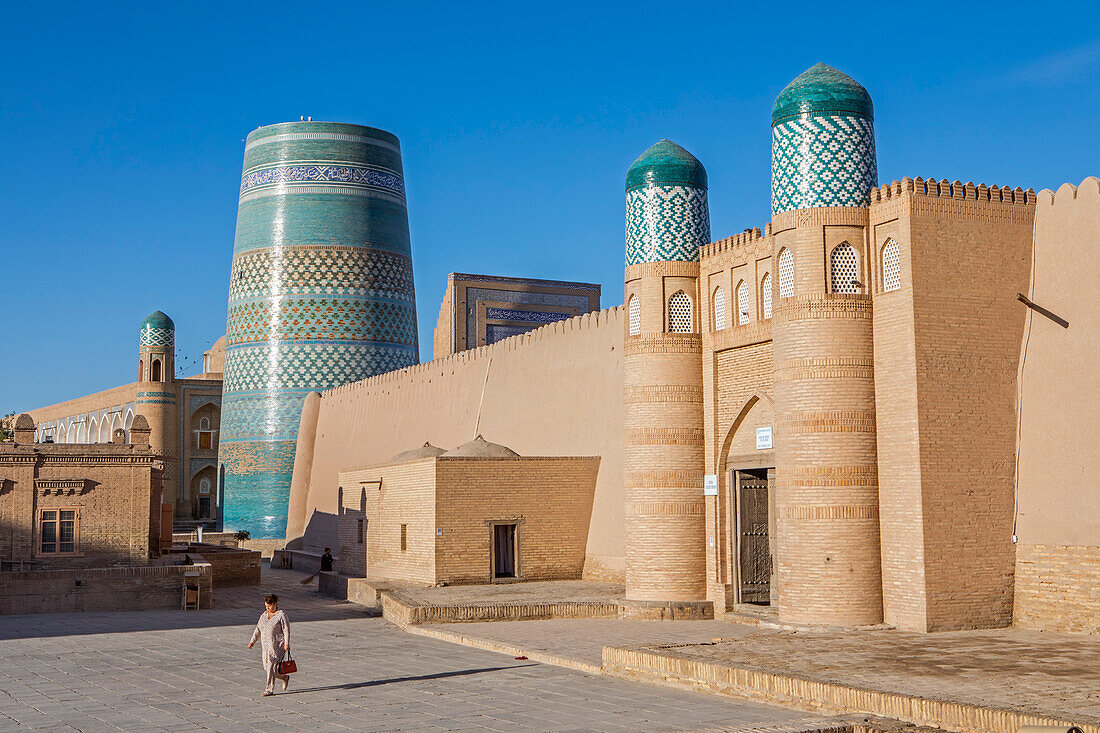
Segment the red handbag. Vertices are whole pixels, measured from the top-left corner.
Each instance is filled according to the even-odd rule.
[[[290,657],[288,652],[286,660],[277,661],[276,668],[277,675],[287,675],[296,672],[297,670],[296,662]]]

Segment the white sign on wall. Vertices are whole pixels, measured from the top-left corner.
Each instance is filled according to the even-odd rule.
[[[718,492],[718,475],[709,474],[704,477],[704,496],[717,496]]]
[[[759,450],[771,449],[773,447],[772,440],[772,428],[770,427],[760,427],[756,429],[756,449]]]

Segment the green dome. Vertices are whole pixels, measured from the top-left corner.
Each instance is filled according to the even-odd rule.
[[[171,318],[161,311],[157,310],[148,316],[143,320],[141,325],[142,329],[147,327],[162,329],[169,329],[174,330],[174,323]]]
[[[823,63],[818,63],[795,78],[778,96],[772,110],[772,125],[803,115],[846,114],[864,116],[873,119],[873,104],[870,96],[864,87],[847,75]]]
[[[693,155],[680,146],[668,140],[664,139],[653,145],[634,161],[629,170],[626,179],[626,191],[645,185],[684,185],[707,189],[707,175],[704,167]]]

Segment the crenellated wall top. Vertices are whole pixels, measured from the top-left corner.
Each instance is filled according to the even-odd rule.
[[[1033,189],[992,186],[956,181],[916,178],[903,177],[900,181],[896,180],[891,183],[872,189],[870,195],[872,204],[888,201],[899,197],[904,193],[916,194],[935,197],[965,200],[988,201],[1024,205],[1033,205],[1036,201],[1036,195]]]

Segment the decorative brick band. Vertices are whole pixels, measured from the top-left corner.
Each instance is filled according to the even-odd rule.
[[[624,403],[629,404],[654,403],[703,403],[703,391],[702,387],[667,385],[650,386],[628,387],[624,389]]]
[[[866,379],[874,379],[874,362],[872,358],[796,358],[787,360],[777,367],[775,373],[775,380],[855,378]]]
[[[636,279],[652,277],[698,277],[700,273],[698,261],[656,261],[632,264],[625,267],[625,280],[629,282]]]
[[[777,507],[778,517],[788,519],[877,519],[879,515],[878,505],[870,504],[860,505],[789,505]]]
[[[677,353],[690,354],[701,354],[702,346],[702,339],[700,334],[682,334],[663,333],[659,334],[645,334],[637,336],[627,336],[624,345],[624,352],[627,356],[658,353],[673,354]]]
[[[869,222],[869,209],[865,207],[835,207],[816,207],[785,211],[777,214],[773,217],[770,234],[774,235],[785,230],[798,227],[831,225],[836,226],[854,226],[867,227]]]
[[[705,516],[705,503],[699,502],[632,502],[628,501],[626,505],[626,513],[631,516]]]
[[[703,471],[667,470],[653,470],[649,471],[629,471],[624,474],[624,486],[629,488],[638,487],[646,488],[653,487],[669,488],[698,487],[702,485],[704,476]]]
[[[705,429],[685,428],[635,428],[624,430],[624,441],[626,445],[701,445],[705,438]]]
[[[839,411],[803,412],[796,412],[781,416],[777,422],[783,429],[805,433],[876,432],[875,411]]]
[[[841,319],[870,320],[872,316],[872,302],[869,295],[862,295],[842,294],[844,295],[814,296],[801,296],[780,299],[773,312],[773,319],[776,324],[794,321],[825,319]]]

